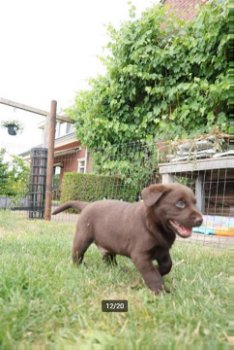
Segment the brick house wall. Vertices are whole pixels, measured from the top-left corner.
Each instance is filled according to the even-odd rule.
[[[87,152],[86,148],[82,147],[79,141],[75,141],[66,143],[65,141],[62,145],[55,145],[54,164],[54,186],[53,199],[60,199],[62,181],[63,177],[66,172],[84,172],[86,169],[87,173],[90,169],[90,165],[89,156]],[[55,171],[60,169],[60,172]]]
[[[55,147],[54,164],[61,164],[62,170],[62,174],[61,172],[62,176],[64,172],[77,172],[78,170],[78,165],[79,159],[84,159],[86,154],[85,153],[85,148],[82,148],[79,141],[75,141],[58,147]]]
[[[202,5],[206,3],[208,0],[162,0],[161,2],[168,7],[170,12],[172,12],[181,19],[184,20],[192,20],[195,16],[197,12],[198,8],[198,5]]]

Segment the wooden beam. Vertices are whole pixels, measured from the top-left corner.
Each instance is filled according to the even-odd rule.
[[[227,157],[214,158],[202,159],[197,159],[189,161],[174,162],[168,163],[159,164],[159,173],[162,174],[173,174],[186,172],[201,171],[219,169],[234,168],[234,158],[233,156],[229,156]]]
[[[47,117],[49,113],[49,112],[36,108],[26,105],[13,101],[7,99],[1,98],[0,99],[0,103],[6,105],[29,112]],[[74,121],[69,118],[69,117],[56,114],[56,119],[63,122],[74,123]]]

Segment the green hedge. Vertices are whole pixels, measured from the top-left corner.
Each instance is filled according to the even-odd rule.
[[[120,199],[130,201],[135,201],[137,196],[137,189],[126,185],[122,179],[115,176],[105,176],[92,174],[72,173],[64,173],[62,184],[61,197],[61,202],[64,202],[70,200],[94,201],[99,200],[106,198],[111,199]]]

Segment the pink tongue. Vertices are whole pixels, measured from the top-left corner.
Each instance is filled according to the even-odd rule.
[[[175,221],[171,220],[171,223],[176,230],[181,236],[185,237],[189,237],[192,233],[192,228],[188,228],[182,225],[181,225]]]
[[[185,226],[179,226],[178,228],[178,232],[183,236],[187,237],[191,235],[192,231],[192,229],[184,227]]]

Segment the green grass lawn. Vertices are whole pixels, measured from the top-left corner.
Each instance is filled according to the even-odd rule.
[[[70,253],[74,229],[74,224],[39,221],[30,221],[14,213],[0,212],[0,349],[56,349],[125,349],[129,350],[172,349],[228,349],[232,339],[228,331],[229,314],[229,280],[230,250],[216,249],[195,244],[176,243],[172,250],[174,265],[170,274],[164,278],[172,293],[154,296],[145,286],[130,259],[118,257],[118,267],[110,268],[104,265],[95,245],[87,251],[85,258],[86,265],[79,268],[74,267],[71,262]],[[101,299],[128,299],[129,309],[128,313],[102,313],[101,308]]]

